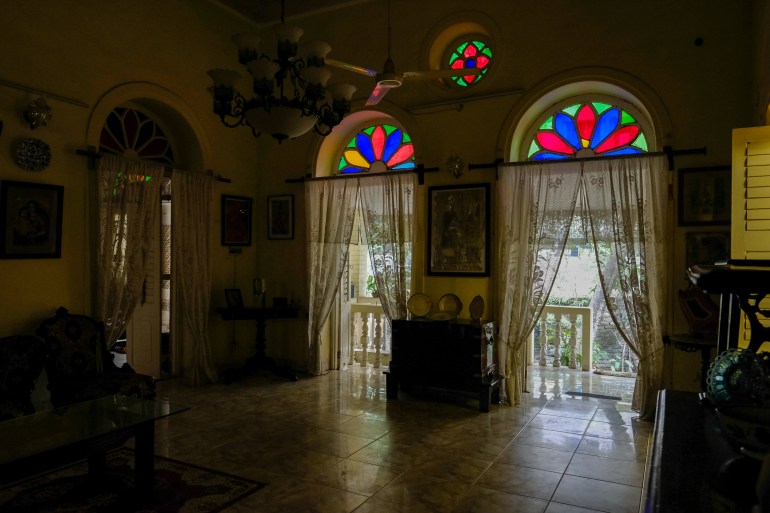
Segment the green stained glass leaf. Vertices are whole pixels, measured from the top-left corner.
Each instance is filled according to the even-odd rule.
[[[628,113],[624,110],[622,111],[621,124],[625,125],[629,123],[634,123],[636,122],[635,118]]]
[[[533,140],[531,143],[528,155],[528,159],[529,158],[540,149],[538,144]]]
[[[573,117],[581,106],[581,104],[576,104],[571,106],[564,109],[562,111],[566,113],[572,117]]]
[[[552,130],[553,128],[554,118],[555,117],[551,116],[540,126],[540,130]]]
[[[356,141],[355,137],[348,142],[347,147],[348,148],[356,148]]]
[[[640,134],[632,144],[632,146],[638,147],[639,148],[645,152],[649,151],[648,150],[648,145],[644,133],[640,133]]]
[[[369,136],[371,136],[377,125],[372,126],[368,127],[362,131],[364,133]]]
[[[487,47],[485,47],[482,51],[483,54],[490,58],[492,57],[492,52],[491,48]]]
[[[344,157],[342,157],[339,162],[337,171],[339,172],[340,171],[346,167],[347,167],[347,163]]]
[[[386,135],[389,135],[396,130],[397,130],[397,127],[390,125],[383,125]]]
[[[606,103],[600,102],[592,102],[592,104],[596,110],[598,114],[601,114],[612,107],[612,105]]]
[[[402,142],[405,143],[411,142],[412,140],[408,133],[404,131],[402,133]]]

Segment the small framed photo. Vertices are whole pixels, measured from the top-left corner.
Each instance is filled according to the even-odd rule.
[[[731,214],[731,196],[732,186],[731,167],[727,165],[699,168],[684,168],[679,170],[678,181],[678,217],[680,226],[726,225],[730,224]]]
[[[63,215],[63,186],[13,181],[2,181],[0,188],[0,259],[61,258],[62,219]]]
[[[221,214],[221,244],[224,246],[250,246],[252,233],[252,199],[247,197],[227,195],[222,195]]]
[[[703,265],[712,265],[720,261],[725,261],[729,259],[730,255],[730,231],[722,231],[720,232],[689,232],[686,236],[686,264],[687,268],[700,264]]]
[[[239,289],[225,289],[225,296],[228,309],[239,309],[244,307],[244,305],[241,290]]]
[[[462,186],[442,186],[430,187],[428,193],[428,275],[445,276],[471,276],[484,277],[490,275],[490,185],[487,183]]]
[[[294,195],[278,195],[268,197],[268,239],[294,239],[294,222],[293,209]]]

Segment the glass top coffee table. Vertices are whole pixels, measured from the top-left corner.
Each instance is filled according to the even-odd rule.
[[[89,475],[96,480],[105,473],[107,451],[121,445],[131,438],[135,438],[135,479],[137,490],[151,491],[154,481],[154,453],[155,421],[188,410],[189,407],[162,401],[147,400],[116,395],[104,397],[5,421],[0,423],[0,488],[25,478],[84,458],[88,459]]]

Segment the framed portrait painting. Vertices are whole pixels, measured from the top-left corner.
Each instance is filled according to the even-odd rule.
[[[252,222],[252,199],[247,197],[228,195],[222,195],[221,214],[221,244],[224,246],[251,246]]]
[[[489,276],[490,262],[490,184],[474,184],[461,186],[440,186],[430,187],[428,193],[428,265],[427,274],[441,276]]]
[[[63,186],[13,181],[2,181],[0,187],[0,259],[61,258],[62,219],[63,213]]]
[[[278,195],[268,197],[268,239],[294,239],[294,225],[293,206],[294,195]]]
[[[679,170],[678,181],[678,202],[679,226],[725,225],[730,224],[731,214],[731,194],[732,186],[731,167],[726,165],[700,168],[684,168]]]

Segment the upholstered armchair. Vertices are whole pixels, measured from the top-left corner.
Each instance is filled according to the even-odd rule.
[[[106,347],[103,323],[85,315],[71,314],[64,307],[60,307],[53,318],[43,321],[36,332],[47,342],[50,352],[45,366],[48,378],[48,386],[53,406],[58,407],[107,395],[119,394],[144,398],[154,398],[156,386],[153,377],[137,373],[126,364],[119,368],[113,363],[113,356]]]
[[[34,335],[14,335],[0,338],[0,421],[34,413],[35,409],[31,398],[35,383],[41,374],[48,354],[48,347],[44,340]]]

